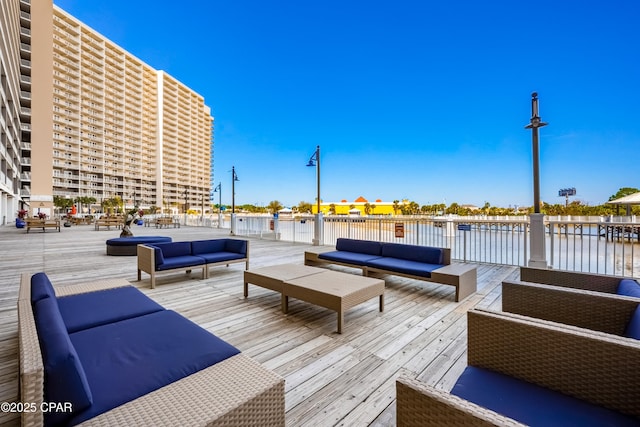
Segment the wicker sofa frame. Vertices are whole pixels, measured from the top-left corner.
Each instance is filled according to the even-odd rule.
[[[513,281],[502,281],[502,310],[508,312],[551,321],[616,335],[622,336],[629,321],[640,303],[640,299],[619,295],[573,288],[568,288],[537,283]]]
[[[530,282],[593,291],[615,294],[618,284],[623,277],[617,276],[558,270],[527,267],[520,266],[520,280],[524,282]]]
[[[157,426],[193,425],[222,426],[240,425],[247,426],[285,426],[284,379],[241,353],[86,421],[79,425],[86,426],[101,426],[124,425]],[[22,274],[18,302],[19,336],[19,358],[20,402],[35,403],[39,409],[44,399],[44,368],[30,298],[30,274]],[[55,288],[57,297],[130,285],[126,280],[116,279]],[[43,412],[22,412],[21,426],[43,426]]]
[[[570,395],[589,402],[637,417],[640,416],[640,359],[640,344],[634,340],[509,313],[470,310],[468,314],[468,364],[492,370]],[[514,420],[444,391],[427,385],[416,379],[404,376],[397,380],[397,426],[454,425],[474,425],[483,426],[494,425],[513,426],[521,424]]]

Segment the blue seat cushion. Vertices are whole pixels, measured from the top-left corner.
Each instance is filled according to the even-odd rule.
[[[225,246],[224,250],[228,252],[234,252],[246,256],[247,252],[247,246],[248,242],[244,240],[238,239],[225,239]]]
[[[212,239],[208,240],[191,241],[192,255],[199,255],[205,253],[213,253],[218,252],[225,251],[225,244],[226,239]]]
[[[606,425],[617,426],[637,426],[640,420],[631,416],[620,413],[558,392],[487,369],[470,366],[465,369],[450,393],[455,395],[525,424],[533,426],[602,426]]]
[[[331,261],[364,266],[367,261],[379,258],[379,255],[373,255],[365,253],[354,252],[344,251],[330,251],[318,255],[318,258],[327,260]]]
[[[146,315],[69,334],[84,367],[93,395],[93,405],[84,411],[75,415],[70,424],[79,423],[206,368],[239,353],[239,350],[187,319],[172,311],[165,310]]]
[[[443,265],[435,264],[431,264],[410,260],[386,257],[381,257],[379,258],[373,259],[366,262],[367,267],[377,268],[394,272],[411,275],[430,278],[433,270],[443,267]]]
[[[413,261],[430,264],[443,264],[443,250],[439,248],[424,246],[389,243],[382,244],[382,256],[408,260]]]
[[[55,298],[45,298],[36,302],[34,306],[34,316],[44,367],[44,402],[69,402],[74,410],[80,411],[92,406],[93,397],[84,368],[64,324]],[[70,413],[52,411],[44,414],[45,425],[56,425],[63,424],[71,417]]]
[[[202,265],[206,263],[204,258],[197,256],[186,255],[184,256],[176,256],[168,258],[166,256],[163,263],[155,267],[157,271],[167,270],[181,268],[185,267],[186,268],[193,266]]]
[[[191,255],[191,242],[173,242],[169,243],[154,243],[153,246],[159,248],[162,252],[164,258],[176,257],[181,256]]]
[[[32,305],[41,299],[50,297],[55,299],[55,292],[53,287],[47,275],[43,272],[35,273],[31,278],[31,301]]]
[[[640,285],[637,281],[630,279],[622,279],[619,283],[616,292],[619,295],[640,298]]]
[[[234,252],[220,251],[222,252],[210,253],[202,253],[197,255],[203,258],[208,263],[215,263],[245,258],[245,255]]]
[[[58,298],[58,306],[64,322],[69,333],[97,326],[147,314],[165,309],[133,286],[121,287],[93,292],[66,296]]]
[[[640,305],[634,310],[634,311],[628,323],[624,332],[624,336],[640,340]]]
[[[343,251],[366,254],[370,255],[381,256],[381,251],[382,245],[380,242],[363,240],[352,239],[342,238],[338,238],[336,242],[336,251]]]

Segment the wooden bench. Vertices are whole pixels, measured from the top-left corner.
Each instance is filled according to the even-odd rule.
[[[107,227],[108,231],[112,225],[116,227],[119,228],[122,226],[123,219],[115,217],[106,217],[104,218],[96,219],[95,224],[95,231],[99,230],[100,226]]]
[[[45,232],[47,228],[55,228],[60,233],[60,220],[54,219],[56,220],[50,220],[35,218],[29,218],[25,220],[27,232],[28,234],[31,228],[42,228],[43,232]]]
[[[168,228],[172,224],[174,228],[178,228],[180,227],[180,223],[176,220],[170,217],[158,217],[160,218],[156,218],[155,223],[156,228],[162,228],[163,226]]]

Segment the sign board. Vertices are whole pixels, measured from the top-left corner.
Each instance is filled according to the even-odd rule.
[[[458,228],[459,231],[471,231],[471,225],[469,224],[458,224],[457,228]]]
[[[404,238],[404,223],[395,223],[395,237],[398,238]]]
[[[575,196],[576,194],[576,188],[567,188],[565,189],[560,189],[558,193],[558,196],[560,197],[567,196],[565,197],[571,196]]]
[[[270,220],[269,227],[270,231],[273,231],[274,229],[274,220]]]

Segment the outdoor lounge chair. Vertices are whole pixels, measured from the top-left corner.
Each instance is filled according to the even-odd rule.
[[[607,275],[579,272],[525,267],[520,267],[520,280],[526,282],[530,282],[593,291],[606,293],[640,297],[640,285],[635,289],[630,289],[620,290],[619,286],[623,280],[627,281],[630,280],[619,276]]]
[[[470,310],[468,314],[468,366],[450,392],[432,387],[414,378],[402,377],[397,380],[396,387],[397,393],[396,410],[398,426],[452,425],[595,425],[638,425],[640,415],[640,345],[634,340],[509,313]]]
[[[502,286],[502,310],[508,312],[551,321],[615,335],[640,339],[640,298],[636,298],[609,293],[597,292],[574,288],[568,288],[536,283],[503,281]]]

